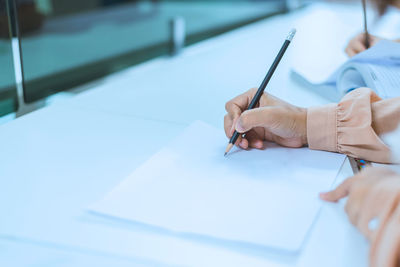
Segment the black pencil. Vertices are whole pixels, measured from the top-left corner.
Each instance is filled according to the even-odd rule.
[[[364,26],[365,42],[365,46],[367,50],[370,46],[370,40],[368,31],[367,16],[366,0],[362,0],[363,12],[364,22]]]
[[[293,38],[296,33],[296,29],[292,29],[289,33],[284,43],[274,61],[264,79],[257,91],[250,104],[248,107],[248,110],[255,108],[259,101],[265,89],[273,75],[276,69],[284,55]],[[240,135],[236,130],[230,140],[225,152],[224,156],[226,156],[236,142]]]

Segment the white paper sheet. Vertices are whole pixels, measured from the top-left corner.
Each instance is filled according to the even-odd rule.
[[[361,29],[361,25],[354,23],[350,23],[354,20],[352,17],[349,24],[349,14],[342,14],[337,10],[333,10],[328,7],[319,5],[310,8],[310,12],[306,16],[302,17],[295,22],[295,26],[298,32],[293,42],[291,50],[293,48],[292,70],[311,84],[324,84],[331,76],[348,58],[344,51],[348,41],[352,37]]]
[[[216,129],[202,122],[195,122],[172,142],[146,162],[100,201],[91,206],[91,211],[156,226],[175,231],[200,235],[227,240],[254,244],[292,251],[299,250],[320,208],[318,192],[329,189],[337,174],[344,160],[344,156],[333,153],[313,151],[306,148],[296,149],[283,148],[268,143],[268,149],[245,151],[234,148],[228,157],[223,156],[227,140],[222,130]]]

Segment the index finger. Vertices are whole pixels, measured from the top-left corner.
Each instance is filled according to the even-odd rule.
[[[248,105],[249,105],[248,98],[245,94],[243,94],[234,98],[228,102],[226,103],[225,108],[228,113],[228,114],[232,120],[233,120],[240,116],[243,111],[247,109]]]
[[[226,136],[230,139],[235,131],[233,125],[234,127],[235,120],[233,120],[228,116],[230,115],[225,115],[224,120],[224,128]],[[241,144],[242,140],[243,139],[241,135],[240,135],[236,142],[235,141],[235,145],[239,146]],[[242,148],[246,149],[246,143],[244,143],[244,148],[242,145]]]
[[[349,195],[351,186],[353,185],[355,179],[353,177],[347,179],[335,189],[329,192],[323,193],[320,194],[320,198],[323,200],[330,202],[336,202],[341,199]]]

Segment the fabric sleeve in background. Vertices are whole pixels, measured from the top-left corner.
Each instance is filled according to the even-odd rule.
[[[381,140],[380,136],[396,129],[400,122],[400,97],[390,99],[382,100],[371,90],[367,88],[360,88],[351,92],[344,97],[339,104],[332,104],[320,107],[309,108],[307,116],[307,135],[309,147],[316,150],[323,150],[342,153],[353,157],[381,163],[391,163],[392,161],[390,148]]]

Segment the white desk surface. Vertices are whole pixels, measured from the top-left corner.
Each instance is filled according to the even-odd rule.
[[[190,239],[181,235],[153,229],[144,225],[124,222],[115,222],[87,214],[84,208],[101,197],[177,134],[192,121],[199,119],[222,128],[225,102],[245,89],[258,85],[290,28],[296,25],[297,20],[311,11],[306,9],[287,15],[279,16],[243,28],[188,48],[184,54],[175,58],[160,58],[104,79],[93,88],[68,101],[44,108],[0,127],[0,214],[0,265],[81,266],[172,265],[257,266],[367,266],[368,243],[348,221],[343,209],[343,204],[325,204],[300,254],[291,255],[268,249],[257,249],[206,239]],[[269,87],[271,92],[295,104],[305,106],[325,104],[326,100],[302,88],[289,79],[290,62],[296,57],[289,51],[279,68]],[[346,10],[345,15],[357,14],[357,8],[338,5],[322,5],[318,7],[336,11]],[[337,184],[352,172],[346,164],[338,177]],[[145,101],[152,98],[150,105]]]

